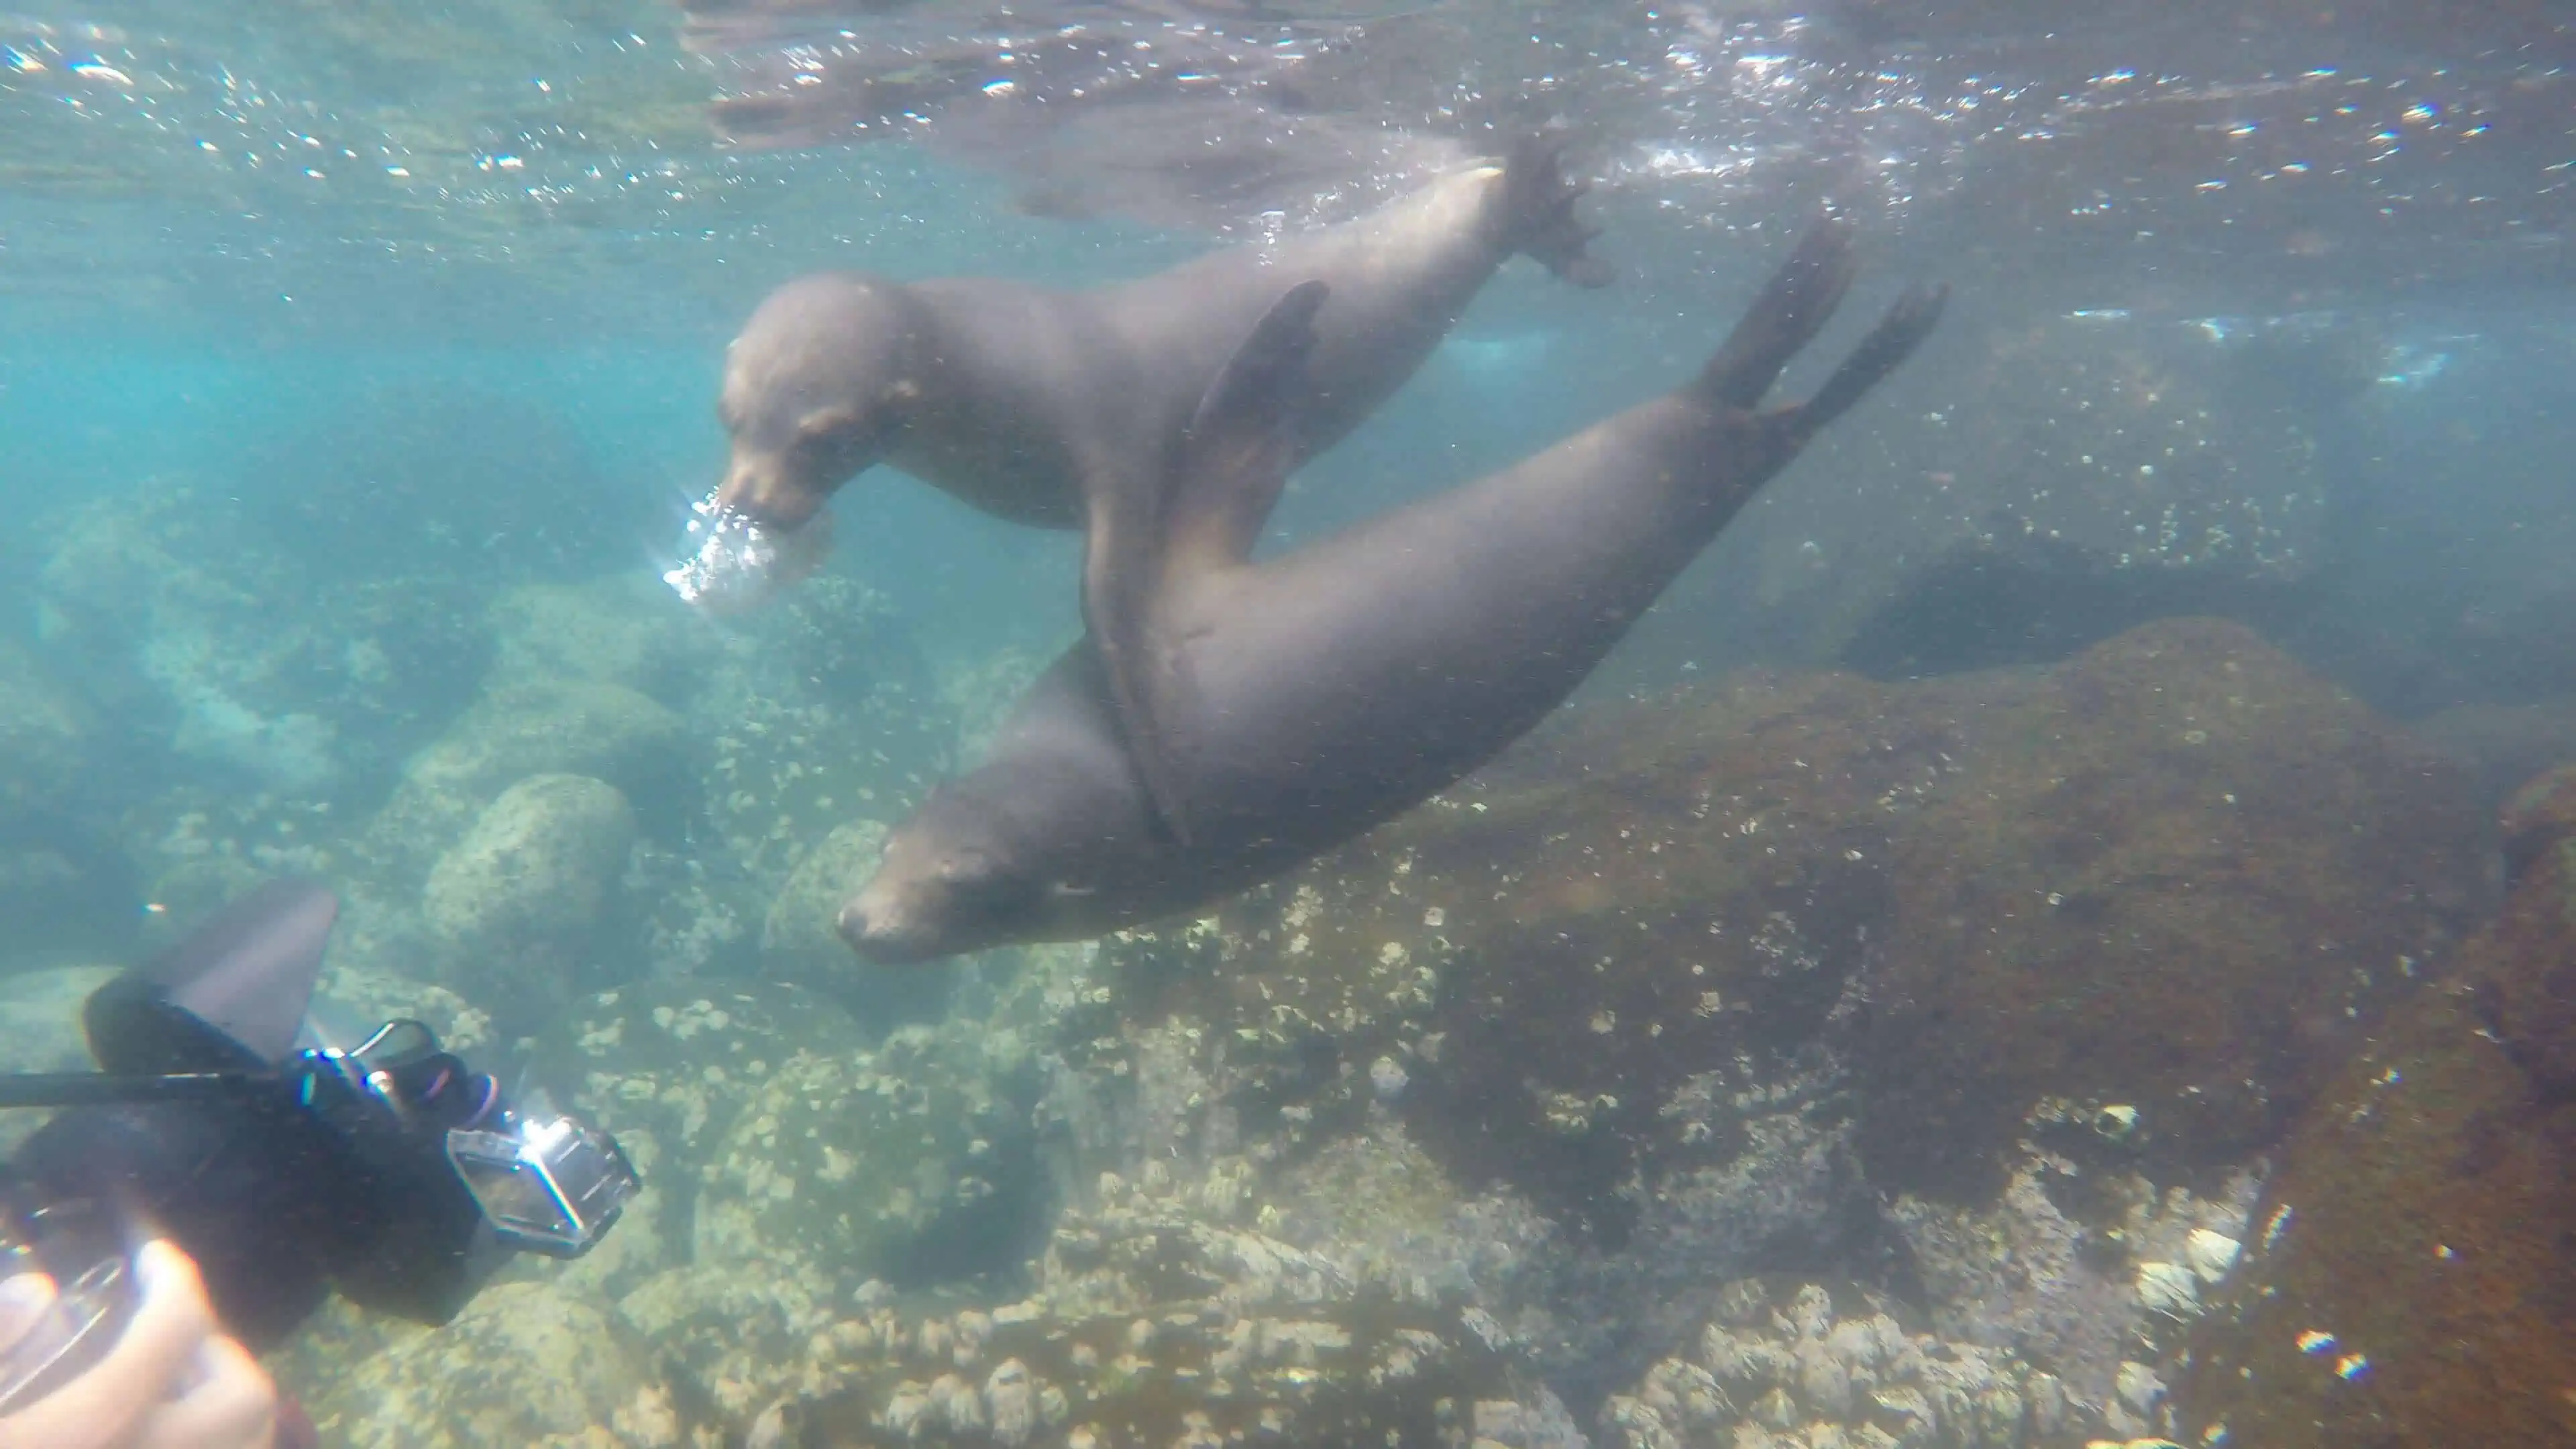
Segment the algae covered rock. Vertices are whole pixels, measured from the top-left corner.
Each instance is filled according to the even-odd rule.
[[[369,849],[394,877],[424,867],[460,835],[503,790],[532,775],[567,774],[593,777],[616,787],[631,800],[660,798],[681,748],[683,726],[679,716],[646,696],[618,684],[578,679],[505,683],[485,690],[436,740],[407,761],[401,781],[367,830]]]
[[[839,908],[876,865],[888,829],[881,821],[863,820],[838,825],[795,866],[766,913],[760,939],[762,955],[774,971],[787,973],[846,971],[856,963],[852,952],[836,931]]]
[[[697,624],[685,602],[665,586],[640,574],[622,573],[578,584],[530,583],[508,589],[493,600],[488,612],[495,639],[491,681],[542,684],[573,679],[609,683],[663,700],[686,693],[715,651],[715,639]]]
[[[1939,1256],[1944,1335],[1993,1308],[1994,1348],[2065,1367],[2071,1395],[2106,1404],[2152,1317],[2137,1278],[2197,1229],[2229,1236],[2258,1159],[2362,1023],[2411,991],[2481,903],[2488,844],[2461,775],[2243,629],[2187,619],[2124,634],[2053,669],[1887,686],[1845,675],[1737,676],[1672,700],[1573,713],[1443,797],[1295,874],[1182,923],[1112,941],[1060,1022],[1065,1054],[1112,1127],[1079,1130],[1137,1155],[1236,1153],[1276,1174],[1383,1112],[1455,1181],[1506,1188],[1592,1246],[1562,1273],[1547,1312],[1567,1372],[1592,1373],[1631,1343],[1674,1344],[1707,1317],[1716,1286],[1783,1261],[1870,1261],[1890,1248]],[[2068,1295],[2014,1294],[1966,1268],[1993,1233],[2067,1267]],[[2045,1212],[2005,1201],[2023,1172]]]
[[[809,990],[792,984],[745,979],[652,978],[580,997],[545,1038],[536,1062],[548,1088],[613,1132],[648,1131],[681,1163],[704,1163],[743,1106],[775,1072],[798,1058],[843,1058],[858,1049],[864,1034],[843,1010]]]
[[[1811,1283],[1782,1296],[1747,1280],[1724,1289],[1722,1315],[1704,1329],[1694,1352],[1659,1361],[1630,1393],[1612,1396],[1601,1413],[1602,1441],[1610,1449],[1808,1449],[1864,1445],[1893,1449],[2020,1449],[2080,1443],[2100,1419],[2069,1399],[2054,1377],[2019,1358],[1909,1332],[1866,1294],[1858,1312],[1837,1314],[1833,1294]]]
[[[501,793],[429,871],[421,899],[421,918],[434,944],[441,975],[509,1016],[550,1010],[571,993],[591,962],[617,880],[638,833],[633,811],[619,791],[602,781],[577,774],[531,776]]]
[[[2576,1093],[2562,1072],[2571,1048],[2565,1005],[2576,963],[2576,774],[2560,771],[2517,798],[2513,823],[2524,866],[2499,918],[2465,946],[2447,979],[2392,1014],[2310,1105],[2289,1139],[2244,1247],[2238,1281],[2200,1324],[2189,1373],[2176,1384],[2185,1440],[2292,1449],[2344,1446],[2540,1445],[2576,1442],[2576,1192]]]
[[[1517,1417],[1529,1388],[1459,1309],[1386,1286],[1351,1281],[1327,1261],[1249,1229],[1217,1225],[1172,1197],[1107,1178],[1094,1206],[1074,1212],[1056,1228],[1025,1298],[962,1310],[867,1301],[816,1338],[811,1375],[826,1385],[771,1415],[783,1442],[815,1446],[1093,1446],[1110,1449],[1233,1443],[1468,1445],[1484,1422]]]
[[[839,908],[876,866],[887,829],[881,822],[862,820],[837,826],[798,861],[766,911],[760,936],[760,970],[773,978],[804,982],[828,991],[866,1026],[881,1031],[903,1023],[937,1018],[947,1003],[958,971],[951,965],[880,966],[857,958],[836,927]]]
[[[778,890],[805,857],[844,823],[863,818],[894,818],[951,764],[952,709],[938,698],[929,664],[886,596],[845,575],[826,573],[750,616],[709,673],[691,714],[697,736],[707,743],[693,762],[716,848],[767,891]]]
[[[2465,776],[2257,637],[2236,625],[2180,619],[2133,631],[2089,650],[2019,690],[1995,690],[1948,706],[1966,748],[1953,786],[1897,835],[1895,934],[1873,979],[1864,1050],[1863,1152],[1881,1183],[1927,1191],[1984,1192],[2025,1114],[2043,1098],[2129,1105],[2165,1160],[2197,1167],[2236,1163],[2273,1139],[2350,1043],[2353,1023],[2412,989],[2414,977],[2461,937],[2486,897],[2487,832]]]
[[[12,640],[0,639],[0,819],[15,819],[33,810],[57,807],[79,790],[87,760],[87,741],[92,733],[80,703],[48,674],[33,655]]]
[[[603,781],[576,774],[530,776],[507,789],[483,810],[467,833],[432,868],[424,889],[424,912],[430,927],[451,942],[466,946],[498,944],[512,938],[578,936],[597,925],[611,888],[637,835],[634,815],[623,794]]]
[[[689,1443],[668,1391],[651,1372],[648,1350],[606,1306],[547,1284],[508,1281],[485,1288],[452,1322],[430,1331],[405,1324],[383,1333],[372,1351],[319,1378],[305,1404],[325,1442],[355,1449],[423,1449],[456,1444],[526,1445],[579,1444],[609,1449],[658,1449]]]
[[[747,1098],[705,1160],[695,1211],[694,1256],[699,1263],[796,1263],[804,1274],[853,1286],[870,1278],[914,1283],[1018,1264],[1020,1240],[1034,1211],[1038,1176],[1030,1123],[1034,1084],[1016,1078],[1015,1063],[992,1059],[968,1033],[908,1026],[870,1051],[796,1055],[778,1064]]]

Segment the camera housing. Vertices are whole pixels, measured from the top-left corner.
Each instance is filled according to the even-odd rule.
[[[232,903],[171,950],[99,988],[84,1005],[84,1031],[103,1076],[21,1079],[12,1102],[78,1103],[41,1127],[0,1171],[0,1237],[34,1253],[62,1284],[126,1255],[141,1231],[166,1234],[196,1260],[226,1329],[256,1352],[278,1343],[336,1288],[364,1307],[436,1325],[452,1317],[511,1250],[577,1257],[610,1228],[640,1183],[611,1136],[570,1117],[520,1113],[489,1076],[471,1070],[418,1022],[391,1021],[350,1049],[298,1044],[339,902],[318,883],[282,879]]]

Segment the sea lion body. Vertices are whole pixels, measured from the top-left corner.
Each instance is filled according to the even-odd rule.
[[[923,959],[1015,940],[1078,939],[1172,915],[1274,875],[1427,799],[1518,739],[1576,689],[1671,581],[1812,435],[1905,358],[1938,316],[1938,294],[1910,294],[1809,404],[1754,411],[1785,361],[1810,339],[1849,282],[1848,241],[1821,228],[1790,261],[1699,380],[1598,424],[1522,463],[1258,565],[1247,558],[1277,484],[1192,476],[1178,496],[1235,513],[1214,519],[1184,517],[1150,612],[1158,647],[1156,708],[1183,794],[1194,804],[1190,849],[1156,837],[1148,800],[1118,743],[1098,658],[1079,642],[1031,689],[976,770],[940,786],[889,838],[881,871],[842,911],[842,931],[862,954],[886,962]]]
[[[683,593],[716,605],[758,597],[774,584],[781,535],[804,527],[846,479],[886,461],[983,511],[1028,525],[1085,529],[1084,620],[1107,662],[1112,701],[1167,824],[1183,821],[1138,679],[1137,561],[1156,549],[1172,440],[1237,346],[1290,282],[1321,279],[1336,302],[1316,331],[1302,394],[1302,458],[1335,444],[1412,376],[1506,257],[1522,251],[1586,285],[1605,279],[1571,210],[1581,188],[1563,181],[1552,145],[1527,141],[1506,162],[1449,177],[1365,217],[1277,242],[1224,248],[1140,280],[1079,292],[975,278],[902,283],[845,272],[798,278],[767,298],[731,346],[719,412],[734,440],[727,476],[702,514],[698,556],[667,576]]]

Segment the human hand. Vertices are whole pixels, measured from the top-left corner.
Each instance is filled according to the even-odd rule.
[[[142,1297],[135,1313],[106,1355],[81,1375],[15,1413],[0,1417],[0,1449],[270,1449],[277,1439],[278,1399],[273,1382],[238,1342],[222,1333],[194,1262],[169,1242],[155,1240],[136,1252],[130,1265]],[[51,1302],[52,1285],[37,1274],[10,1280],[20,1299],[0,1309],[22,1325]],[[12,1324],[0,1322],[0,1333],[15,1333]]]

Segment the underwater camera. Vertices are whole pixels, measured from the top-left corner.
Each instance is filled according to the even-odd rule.
[[[511,1251],[578,1257],[605,1235],[640,1184],[611,1136],[541,1104],[513,1105],[493,1077],[471,1070],[418,1021],[392,1020],[348,1048],[316,1044],[306,1014],[339,901],[318,884],[285,879],[235,901],[166,953],[100,986],[83,1005],[84,1031],[99,1073],[0,1074],[0,1107],[64,1107],[0,1167],[0,1298],[22,1273],[51,1275],[50,1305],[0,1343],[0,1414],[34,1400],[79,1374],[114,1342],[137,1301],[129,1252],[151,1233],[165,1234],[196,1260],[224,1328],[256,1353],[278,1342],[337,1289],[361,1306],[436,1325],[453,1316]]]

